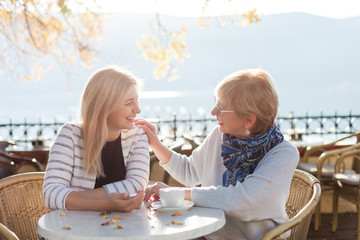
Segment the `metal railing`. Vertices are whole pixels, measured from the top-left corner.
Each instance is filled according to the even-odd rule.
[[[351,112],[347,115],[322,115],[324,114],[316,115],[294,116],[292,113],[285,117],[279,116],[276,121],[282,132],[288,135],[293,140],[300,140],[305,136],[313,135],[328,136],[332,135],[335,138],[341,137],[341,135],[353,133],[360,130],[360,115],[353,115]],[[52,122],[42,122],[41,119],[39,121],[27,122],[26,118],[23,122],[13,122],[10,118],[8,123],[0,123],[0,140],[14,141],[18,143],[30,144],[32,142],[39,140],[52,141],[56,136],[59,129],[64,123],[56,121],[56,119]],[[184,135],[202,138],[206,137],[209,132],[217,123],[215,117],[209,118],[205,116],[197,118],[193,118],[189,117],[184,119],[180,119],[175,115],[170,119],[151,118],[147,120],[157,126],[159,135],[161,139],[167,138],[175,140]]]

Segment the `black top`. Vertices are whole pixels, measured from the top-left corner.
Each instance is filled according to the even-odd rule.
[[[126,172],[122,150],[121,141],[121,135],[114,141],[106,143],[102,150],[101,156],[104,173],[106,177],[97,177],[95,184],[95,188],[98,188],[104,185],[118,181],[125,180]]]

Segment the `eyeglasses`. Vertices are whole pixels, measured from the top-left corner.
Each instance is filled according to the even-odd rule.
[[[231,112],[235,112],[236,111],[226,110],[222,110],[217,104],[216,107],[218,112],[217,113],[218,116],[221,116],[221,113]]]
[[[215,96],[214,98],[216,106],[215,104],[215,106],[218,112],[217,113],[218,116],[221,116],[221,113],[232,112],[236,112],[232,110],[223,110],[220,108],[221,107],[217,105],[217,100]]]

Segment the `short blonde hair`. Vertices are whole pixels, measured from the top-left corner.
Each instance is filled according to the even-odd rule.
[[[91,76],[83,93],[81,104],[81,126],[84,143],[83,146],[83,157],[87,174],[96,174],[96,176],[102,176],[103,172],[101,158],[101,151],[106,142],[108,137],[107,118],[116,108],[123,105],[127,97],[132,86],[135,86],[139,90],[140,84],[139,80],[135,78],[132,74],[115,66],[108,66],[97,71]]]
[[[238,117],[245,117],[253,114],[258,118],[251,130],[252,135],[268,131],[274,124],[278,111],[279,104],[277,92],[273,81],[270,75],[266,71],[259,69],[250,69],[248,70],[239,71],[229,75],[218,84],[215,90],[215,95],[219,97],[224,104],[232,106]]]

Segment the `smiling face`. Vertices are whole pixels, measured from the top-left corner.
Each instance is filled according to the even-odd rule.
[[[134,128],[134,120],[136,119],[136,115],[140,113],[141,111],[139,107],[137,90],[135,86],[132,86],[129,91],[128,97],[126,99],[123,105],[118,108],[114,111],[110,113],[107,119],[107,122],[109,134],[109,138],[112,138],[112,136],[118,137],[122,129],[129,129]]]
[[[227,111],[234,111],[233,107],[229,104],[226,104],[222,103],[221,99],[217,99],[215,105],[216,106],[212,109],[211,114],[216,117],[221,132],[230,134],[237,137],[237,138],[241,138],[246,137],[245,130],[247,121],[246,118],[242,117],[238,117],[235,112],[224,112]],[[219,109],[222,110],[220,115],[219,113],[220,113]]]

